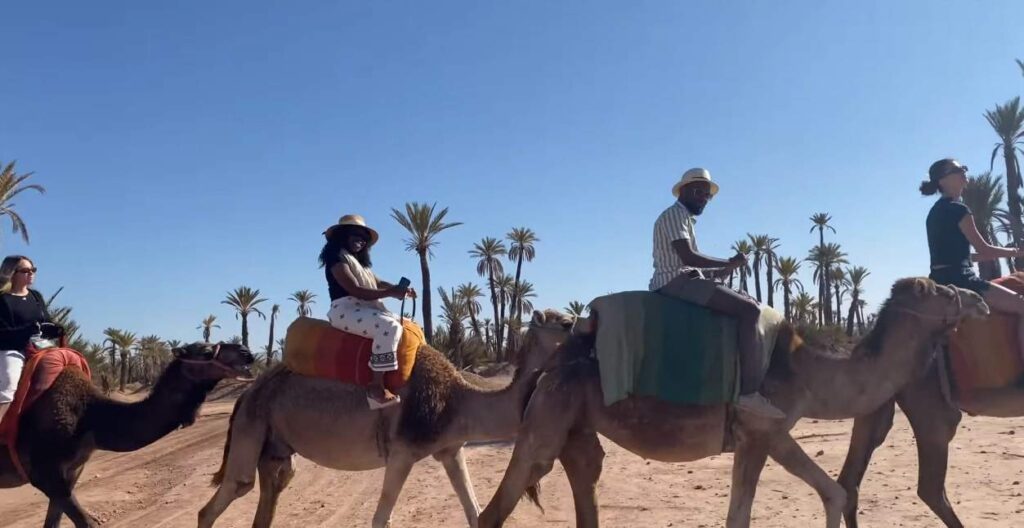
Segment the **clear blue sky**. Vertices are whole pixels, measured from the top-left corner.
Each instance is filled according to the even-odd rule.
[[[652,220],[673,200],[668,189],[689,166],[707,166],[724,189],[699,221],[701,249],[727,257],[730,244],[748,232],[764,232],[782,239],[782,254],[803,257],[815,241],[807,218],[816,211],[829,211],[850,261],[871,268],[867,299],[876,304],[896,278],[928,271],[923,221],[930,203],[915,191],[931,160],[954,154],[973,168],[986,168],[994,138],[982,112],[1024,91],[1024,81],[1013,59],[1024,54],[1019,0],[815,2],[306,2],[302,8],[254,1],[184,2],[17,3],[5,6],[0,93],[0,160],[14,160],[50,191],[44,196],[26,195],[16,200],[33,236],[28,248],[3,230],[2,252],[27,252],[40,266],[39,287],[46,294],[61,286],[90,339],[109,326],[191,341],[203,315],[216,314],[224,326],[215,338],[239,333],[238,323],[222,300],[227,290],[249,284],[283,306],[285,325],[295,313],[287,295],[304,287],[320,293],[317,315],[327,311],[326,289],[315,260],[323,228],[348,211],[362,213],[382,234],[375,253],[378,274],[391,280],[405,274],[419,283],[417,258],[403,250],[403,234],[387,212],[407,201],[437,202],[466,224],[442,235],[432,264],[435,286],[478,280],[467,251],[481,236],[501,236],[514,226],[531,226],[542,239],[524,277],[536,284],[539,307],[558,307],[613,291],[644,288],[649,280]],[[265,345],[266,324],[253,323],[253,347]]]

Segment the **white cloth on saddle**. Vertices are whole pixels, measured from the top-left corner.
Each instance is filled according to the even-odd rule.
[[[11,350],[9,351],[0,351],[0,404],[11,403],[14,398],[25,362],[24,354],[18,351]]]

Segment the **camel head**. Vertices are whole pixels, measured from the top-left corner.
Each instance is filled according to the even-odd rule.
[[[197,342],[178,348],[174,348],[172,352],[178,361],[184,365],[187,375],[195,380],[214,381],[229,378],[252,379],[250,367],[256,360],[247,347],[241,344],[225,343],[209,343]]]
[[[519,356],[528,368],[539,368],[546,363],[553,353],[570,335],[576,323],[577,319],[572,316],[550,309],[542,311],[534,311],[523,345],[522,351]]]
[[[897,281],[893,286],[890,298],[881,310],[895,312],[917,320],[916,324],[941,329],[950,329],[966,318],[988,317],[989,308],[981,296],[971,291],[959,288],[939,285],[930,279],[922,278],[910,278]]]

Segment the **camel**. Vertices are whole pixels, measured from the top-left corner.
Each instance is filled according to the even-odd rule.
[[[501,484],[480,517],[480,528],[501,527],[524,492],[539,505],[539,480],[550,471],[555,459],[559,459],[568,477],[575,505],[577,527],[586,528],[599,526],[596,492],[604,455],[597,434],[642,457],[667,462],[686,462],[722,452],[723,445],[709,451],[708,438],[720,439],[724,415],[729,416],[735,452],[727,527],[748,527],[758,478],[768,456],[817,490],[825,506],[827,528],[838,528],[847,493],[807,456],[788,432],[800,418],[839,419],[870,413],[894,396],[911,378],[921,372],[933,356],[931,345],[963,318],[988,315],[988,307],[977,293],[937,285],[928,279],[902,279],[893,286],[891,296],[880,311],[877,325],[855,350],[841,357],[803,345],[790,326],[782,327],[762,391],[788,418],[775,422],[728,409],[726,405],[697,407],[671,404],[651,398],[633,396],[609,406],[604,406],[598,366],[593,356],[594,332],[582,331],[566,340],[556,358],[558,364],[543,373],[524,413],[513,455]]]
[[[948,528],[963,528],[946,495],[945,482],[948,465],[949,445],[954,437],[964,411],[971,415],[995,417],[1024,417],[1024,390],[1019,387],[979,390],[955,405],[944,395],[942,378],[936,361],[924,375],[899,392],[894,401],[890,401],[873,413],[859,417],[855,421],[850,447],[838,481],[849,494],[844,515],[848,528],[856,528],[858,524],[857,516],[859,488],[874,450],[882,444],[892,427],[897,402],[913,428],[918,451],[918,495]]]
[[[43,528],[58,528],[62,514],[67,516],[77,528],[96,528],[100,523],[79,504],[73,490],[87,461],[96,450],[123,452],[134,451],[150,445],[173,431],[193,424],[200,406],[208,394],[223,378],[250,377],[249,366],[255,361],[252,355],[243,345],[195,343],[172,351],[176,358],[168,365],[146,399],[133,403],[125,403],[106,398],[77,367],[65,369],[54,382],[21,417],[17,446],[18,456],[29,478],[27,483],[17,471],[5,446],[0,451],[0,489],[17,487],[30,483],[48,496],[49,502]]]
[[[260,494],[253,526],[259,528],[271,526],[279,497],[294,475],[292,460],[294,453],[336,470],[357,471],[385,468],[382,489],[371,524],[375,528],[390,526],[391,515],[407,476],[416,462],[430,455],[441,462],[463,508],[468,524],[475,528],[479,511],[462,449],[467,442],[512,439],[516,434],[526,401],[548,356],[567,334],[575,319],[554,311],[535,312],[517,358],[517,367],[511,383],[500,389],[486,389],[467,382],[442,354],[425,344],[419,350],[408,384],[398,392],[401,404],[377,411],[368,409],[364,387],[295,374],[281,365],[269,371],[240,397],[233,411],[221,469],[213,477],[216,493],[198,514],[198,527],[209,528],[234,500],[253,490],[258,470]]]

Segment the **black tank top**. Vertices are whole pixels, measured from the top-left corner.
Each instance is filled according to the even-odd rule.
[[[926,226],[932,266],[964,268],[972,268],[970,257],[970,246],[969,242],[960,229],[959,224],[964,217],[971,214],[970,208],[962,202],[942,197],[932,207],[927,218]]]
[[[349,296],[350,294],[335,278],[332,272],[332,268],[342,260],[337,255],[325,262],[325,276],[329,291],[330,300],[332,301]]]

